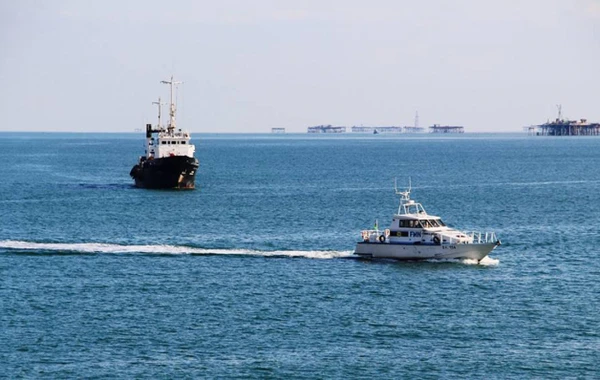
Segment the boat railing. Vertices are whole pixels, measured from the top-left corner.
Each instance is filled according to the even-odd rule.
[[[371,230],[362,230],[361,233],[363,241],[367,242],[368,241],[373,242],[377,241],[382,242],[381,240],[385,241],[389,238],[390,234],[390,230],[388,229],[383,230],[377,229],[373,229]]]
[[[481,244],[494,243],[498,241],[498,240],[495,233],[493,232],[492,232],[491,232],[469,231],[471,232],[465,232],[465,236],[466,234],[474,244]]]
[[[422,242],[427,243],[431,243],[444,245],[467,244],[481,244],[496,243],[498,240],[494,232],[482,232],[478,231],[460,232],[456,235],[456,231],[452,233],[448,233],[424,232]],[[368,230],[362,230],[361,235],[364,242],[381,242],[381,243],[389,241],[390,233],[389,229],[384,230],[376,229],[370,229]]]
[[[431,233],[431,238],[434,243],[439,244],[445,245],[466,244],[481,244],[494,243],[497,241],[496,236],[494,232],[485,232],[473,231],[467,232],[453,231],[448,233]]]

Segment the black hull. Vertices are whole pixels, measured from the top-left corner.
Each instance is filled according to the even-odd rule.
[[[135,186],[140,188],[157,189],[195,189],[195,177],[199,164],[196,158],[185,156],[172,156],[155,159],[148,159],[141,161],[133,167],[130,173],[131,177],[135,180]]]

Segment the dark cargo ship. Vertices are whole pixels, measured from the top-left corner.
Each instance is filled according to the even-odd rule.
[[[170,85],[171,94],[169,123],[165,129],[161,124],[161,100],[153,103],[158,105],[158,123],[155,129],[151,124],[146,124],[146,147],[145,156],[140,156],[138,163],[130,170],[130,176],[135,180],[135,187],[153,189],[195,189],[195,178],[199,165],[198,160],[194,157],[195,146],[190,143],[190,133],[177,128],[175,119],[176,109],[173,99],[173,86],[182,83],[173,81],[173,76],[170,81],[162,81],[162,83]]]

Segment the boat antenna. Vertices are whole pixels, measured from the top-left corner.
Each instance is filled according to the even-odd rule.
[[[174,94],[173,87],[175,85],[181,84],[184,82],[177,82],[173,80],[173,74],[170,79],[170,81],[161,81],[162,84],[169,84],[170,86],[170,119],[168,127],[168,130],[172,132],[176,127],[175,117],[176,109],[173,97],[173,92]]]
[[[158,101],[159,102],[152,102],[152,104],[154,104],[158,106],[158,126],[157,124],[158,129],[162,129],[161,122],[161,117],[162,105],[165,105],[165,103],[161,103],[161,99],[159,96]]]
[[[396,194],[401,196],[398,210],[398,214],[401,214],[402,206],[410,200],[410,195],[412,187],[411,183],[411,179],[409,176],[409,186],[407,190],[403,191],[399,191],[397,185],[397,178],[395,178],[395,192]]]
[[[397,185],[397,178],[395,178],[395,191],[397,195],[402,195],[408,197],[410,194],[412,188],[411,181],[411,177],[409,177],[409,186],[407,190],[405,191],[399,191]]]

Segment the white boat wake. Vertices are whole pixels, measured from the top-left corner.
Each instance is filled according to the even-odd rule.
[[[500,262],[500,260],[498,259],[493,258],[489,256],[486,256],[478,262],[477,260],[468,259],[462,260],[462,263],[469,265],[473,265],[492,266],[497,266]]]
[[[0,249],[25,250],[48,251],[52,252],[91,253],[134,254],[148,254],[199,255],[241,255],[271,257],[300,257],[316,259],[330,259],[348,257],[352,256],[353,251],[315,251],[282,250],[266,251],[247,249],[216,249],[198,248],[186,246],[164,245],[127,245],[96,243],[44,243],[4,240],[0,242]]]

